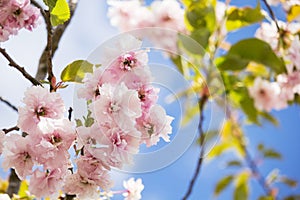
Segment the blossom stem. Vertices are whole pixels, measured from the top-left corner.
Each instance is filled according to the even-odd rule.
[[[262,0],[267,8],[268,12],[270,13],[271,17],[275,23],[277,29],[280,34],[280,27],[279,27],[277,19],[271,7],[266,0]]]
[[[207,103],[208,97],[207,95],[204,95],[198,103],[199,107],[199,110],[200,114],[198,127],[200,143],[201,148],[197,164],[196,169],[193,176],[191,180],[187,191],[183,198],[183,200],[187,200],[191,194],[195,183],[200,172],[201,167],[203,162],[205,150],[204,148],[205,134],[203,128],[204,116],[204,112],[203,112],[206,101]]]
[[[0,47],[0,52],[9,62],[9,66],[10,66],[17,69],[18,71],[22,73],[22,75],[34,85],[41,85],[41,84],[38,80],[33,77],[26,71],[24,67],[22,67],[16,63],[6,51],[5,49]]]
[[[15,111],[18,112],[18,111],[17,107],[12,104],[8,101],[4,99],[0,96],[0,101],[1,101],[11,108]]]

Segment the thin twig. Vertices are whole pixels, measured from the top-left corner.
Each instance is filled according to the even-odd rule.
[[[20,130],[18,126],[15,126],[10,128],[4,129],[1,130],[4,131],[5,135],[6,134],[12,131],[19,131]]]
[[[281,32],[281,30],[279,26],[278,21],[271,7],[266,0],[262,0],[267,8],[269,13],[270,13],[271,17],[275,23],[276,26],[279,33]]]
[[[43,8],[39,3],[34,0],[31,0],[31,3],[36,7],[39,9],[40,9],[40,11],[44,19],[45,20],[46,20],[45,17],[46,19],[46,14]]]
[[[72,114],[73,110],[72,107],[69,107],[68,114],[68,118],[70,122],[72,118]]]
[[[0,96],[0,101],[1,101],[11,108],[15,111],[18,112],[18,111],[17,107],[12,104],[8,101],[4,99]]]
[[[0,47],[0,52],[9,62],[9,66],[13,67],[14,68],[15,68],[22,73],[22,75],[34,85],[41,85],[41,83],[33,77],[26,71],[24,67],[22,67],[15,62],[6,51],[5,49]]]
[[[17,175],[14,169],[9,170],[11,171],[9,178],[9,185],[7,190],[7,194],[11,197],[13,197],[13,194],[18,194],[19,189],[20,187],[21,181]]]
[[[68,21],[61,25],[57,26],[53,32],[52,41],[52,53],[51,55],[53,59],[53,57],[58,48],[59,44],[60,41],[66,29],[70,23],[73,17],[78,4],[78,2],[74,0],[70,0],[69,2],[70,12],[70,18]],[[47,70],[47,55],[48,57],[47,47],[46,47],[43,52],[40,58],[37,72],[35,76],[36,79],[39,80],[43,80],[46,78]]]
[[[200,172],[201,167],[203,162],[205,150],[204,145],[205,138],[205,134],[203,129],[204,115],[204,106],[208,99],[208,95],[204,95],[198,103],[199,105],[199,110],[200,114],[198,128],[199,133],[200,143],[201,148],[197,164],[196,169],[193,176],[191,180],[187,191],[183,198],[183,200],[187,200],[191,194],[196,180]]]

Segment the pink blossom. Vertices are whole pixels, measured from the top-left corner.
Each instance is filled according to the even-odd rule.
[[[31,141],[26,136],[25,138],[20,135],[16,134],[13,134],[6,137],[4,144],[3,155],[3,160],[2,165],[5,170],[8,170],[9,168],[13,168],[17,171],[16,172],[20,179],[25,179],[26,176],[31,174],[32,170],[32,168],[34,164],[32,156],[32,153],[29,148]]]
[[[66,119],[52,120],[54,119],[47,119],[43,118],[39,124],[39,131],[35,133],[28,136],[32,142],[31,141],[31,145],[33,156],[38,163],[43,165],[48,168],[60,168],[68,164],[69,155],[68,150],[73,143],[76,137],[75,132],[72,127],[72,123]]]
[[[26,90],[23,102],[25,103],[25,107],[18,107],[19,114],[18,125],[21,130],[26,132],[30,135],[30,132],[34,132],[36,130],[37,126],[41,119],[41,117],[48,118],[57,119],[62,118],[65,110],[64,103],[59,94],[57,93],[50,93],[47,89],[40,86],[34,86]]]
[[[276,6],[281,3],[281,0],[267,0],[268,4],[274,6]]]
[[[0,130],[0,155],[1,155],[3,150],[5,138],[5,132]]]
[[[134,90],[131,90],[126,87],[124,83],[120,83],[122,84],[114,86],[110,84],[103,84],[99,89],[100,94],[99,98],[89,105],[89,108],[92,112],[92,116],[96,119],[97,123],[102,124],[107,122],[110,123],[113,121],[122,129],[126,130],[130,129],[135,126],[135,122],[136,118],[140,117],[142,113],[141,107],[141,103],[138,97],[138,92]]]
[[[293,100],[295,94],[300,94],[300,71],[295,71],[288,74],[281,74],[277,76],[277,81],[281,89],[281,93],[280,96],[287,101]]]
[[[140,0],[122,1],[111,0],[107,2],[110,6],[108,10],[108,16],[112,25],[117,27],[122,31],[127,31],[139,28],[149,27],[152,26],[153,15],[150,11],[150,10],[143,6],[142,6]]]
[[[77,173],[82,177],[90,182],[94,182],[97,186],[100,186],[103,190],[107,191],[111,188],[113,184],[108,173],[108,170],[103,166],[102,161],[90,155],[84,155],[86,156],[82,156],[76,161],[77,167]]]
[[[129,180],[123,182],[123,186],[128,190],[122,195],[125,197],[124,200],[138,200],[142,198],[141,193],[144,188],[144,186],[141,179],[137,179],[135,182],[134,178],[130,178]]]
[[[109,165],[120,168],[125,164],[130,164],[132,163],[133,155],[139,152],[139,148],[141,135],[142,134],[133,127],[131,130],[123,130],[120,128],[115,124],[106,124],[106,126],[102,126],[102,131],[105,135],[106,137],[101,138],[103,139],[100,143],[104,145],[105,146],[107,146],[106,151],[107,156],[105,158],[105,162]]]
[[[73,173],[75,174],[71,174],[67,175],[64,183],[63,190],[68,194],[78,195],[76,196],[81,200],[86,200],[97,199],[99,196],[98,186],[93,182],[95,181],[90,181],[81,176],[77,173]]]
[[[151,85],[147,84],[143,85],[138,88],[138,92],[139,98],[142,104],[142,108],[143,112],[148,112],[148,111],[152,105],[153,105],[157,102],[158,98],[159,88],[156,88]]]
[[[257,109],[261,110],[270,111],[273,109],[277,109],[277,110],[285,108],[287,106],[287,102],[283,99],[280,98],[280,88],[278,84],[279,83],[274,82],[272,83],[262,79],[259,77],[255,79],[253,86],[248,89],[249,91],[250,96],[254,99],[254,104]]]
[[[300,70],[300,43],[299,36],[295,36],[297,37],[293,39],[290,46],[287,51],[286,55],[284,57],[287,62],[286,66],[289,73],[293,72],[294,66],[298,69],[296,70]]]
[[[58,195],[59,195],[59,191],[63,184],[65,173],[66,175],[66,169],[63,169],[57,168],[51,170],[41,171],[38,169],[35,170],[32,175],[30,179],[30,183],[29,188],[30,193],[35,195],[38,198],[47,197],[51,197],[51,199],[57,199]]]
[[[169,136],[172,132],[171,121],[172,123],[173,117],[168,116],[165,111],[162,107],[158,105],[155,105],[150,108],[149,113],[148,112],[143,118],[139,119],[138,128],[142,133],[142,138],[148,147],[152,145],[156,145],[159,141],[161,137],[164,141],[168,142],[170,141]]]

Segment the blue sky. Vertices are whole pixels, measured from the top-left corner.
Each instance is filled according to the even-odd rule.
[[[116,29],[111,27],[106,16],[107,7],[104,1],[94,0],[84,1],[82,0],[70,26],[67,30],[62,40],[61,45],[54,59],[54,73],[59,75],[65,65],[77,59],[86,59],[100,44],[118,33]],[[268,147],[272,147],[282,153],[283,157],[281,161],[267,160],[259,167],[263,175],[267,175],[272,169],[277,168],[284,174],[297,180],[300,180],[300,165],[299,156],[300,154],[299,137],[300,111],[299,106],[295,105],[279,112],[273,112],[280,122],[278,128],[266,123],[262,127],[246,126],[245,130],[249,139],[250,153],[255,156],[255,151],[256,145],[262,142]],[[172,164],[162,169],[148,173],[136,174],[131,174],[115,172],[113,176],[116,181],[116,189],[121,189],[122,180],[130,176],[142,178],[145,186],[143,193],[143,199],[148,200],[174,200],[181,199],[187,188],[195,168],[198,154],[200,150],[196,143],[192,143],[182,156]],[[27,31],[21,31],[18,36],[14,37],[3,45],[14,58],[32,74],[35,74],[39,56],[45,45],[46,37],[43,24],[31,33]],[[213,192],[215,183],[226,174],[234,172],[234,170],[224,168],[225,161],[230,159],[235,155],[230,154],[217,161],[206,162],[202,169],[190,200],[202,200],[213,199]],[[21,100],[26,87],[30,87],[30,83],[22,78],[18,72],[8,67],[5,60],[0,58],[0,70],[2,87],[0,87],[0,96],[9,100],[16,105],[21,105]],[[17,115],[11,109],[0,103],[0,127],[10,127],[16,125]],[[180,117],[178,103],[170,106],[165,103],[164,96],[169,94],[169,91],[162,88],[162,95],[159,102],[164,105],[170,115]],[[233,42],[250,35],[254,33],[255,26],[245,29],[239,33],[233,33],[227,38]],[[72,85],[60,94],[62,94],[67,106],[72,106],[74,93]],[[251,194],[250,199],[254,199],[263,194],[263,191],[255,181],[251,181]],[[293,193],[300,193],[300,188],[291,189],[281,184],[279,185],[281,197]],[[160,55],[153,54],[151,63],[159,63],[169,67],[170,62]],[[223,192],[218,199],[232,199],[232,187]],[[256,1],[245,1],[233,0],[231,3],[241,5],[254,5]],[[179,121],[177,117],[173,123],[175,125],[174,132],[178,126]],[[210,123],[208,118],[206,118],[206,125]],[[161,158],[158,153],[158,159],[163,159]],[[114,199],[123,199],[117,197]]]

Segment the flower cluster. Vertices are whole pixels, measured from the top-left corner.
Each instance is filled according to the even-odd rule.
[[[9,39],[9,36],[17,34],[20,29],[24,28],[30,30],[31,30],[37,26],[39,20],[40,14],[40,13],[39,9],[31,5],[30,0],[1,0],[0,3],[0,42],[3,42]]]
[[[249,93],[254,99],[256,108],[260,110],[270,111],[273,109],[279,110],[287,107],[289,101],[294,100],[295,96],[300,94],[300,89],[299,91],[300,83],[300,39],[298,33],[300,29],[300,24],[296,22],[284,23],[286,22],[278,21],[278,24],[281,30],[278,32],[275,22],[270,23],[264,22],[262,23],[260,28],[256,32],[255,36],[267,42],[268,42],[274,51],[276,53],[284,59],[287,73],[280,74],[277,76],[275,81],[271,82],[267,80],[264,80],[259,77],[255,79],[253,86],[249,88]]]
[[[184,21],[184,11],[180,4],[175,0],[153,1],[150,6],[145,6],[140,3],[142,2],[138,0],[128,1],[111,0],[108,2],[110,6],[108,11],[108,15],[110,19],[112,25],[118,28],[122,31],[127,31],[135,29],[147,28],[152,27],[151,31],[147,34],[142,36],[147,36],[154,44],[161,48],[166,49],[170,51],[176,52],[177,48],[176,44],[177,39],[177,32],[186,32]],[[174,30],[174,32],[170,31],[165,31],[159,28]]]
[[[86,74],[82,89],[78,91],[78,96],[86,99],[88,103],[88,110],[92,123],[75,127],[70,120],[64,117],[65,108],[64,103],[59,93],[52,92],[41,86],[33,86],[26,91],[23,101],[24,106],[18,108],[19,115],[18,126],[24,134],[9,133],[7,136],[2,130],[0,134],[0,150],[3,156],[3,169],[14,168],[19,178],[23,180],[30,177],[29,192],[38,198],[47,197],[55,200],[59,195],[60,191],[71,195],[75,195],[80,199],[98,199],[113,194],[110,190],[113,184],[109,174],[112,167],[119,168],[126,164],[131,164],[134,155],[138,153],[140,145],[144,143],[148,146],[157,144],[160,138],[168,142],[172,129],[170,125],[174,118],[167,116],[164,109],[157,104],[159,90],[151,85],[152,78],[149,67],[147,50],[131,50],[141,48],[141,41],[130,35],[125,35],[117,41],[114,49],[108,50],[102,67],[94,67],[94,74]],[[123,184],[126,190],[122,192],[127,200],[137,200],[141,198],[140,192],[144,189],[140,179],[135,181],[131,179]],[[76,152],[75,160],[71,160],[70,150],[72,146]]]

